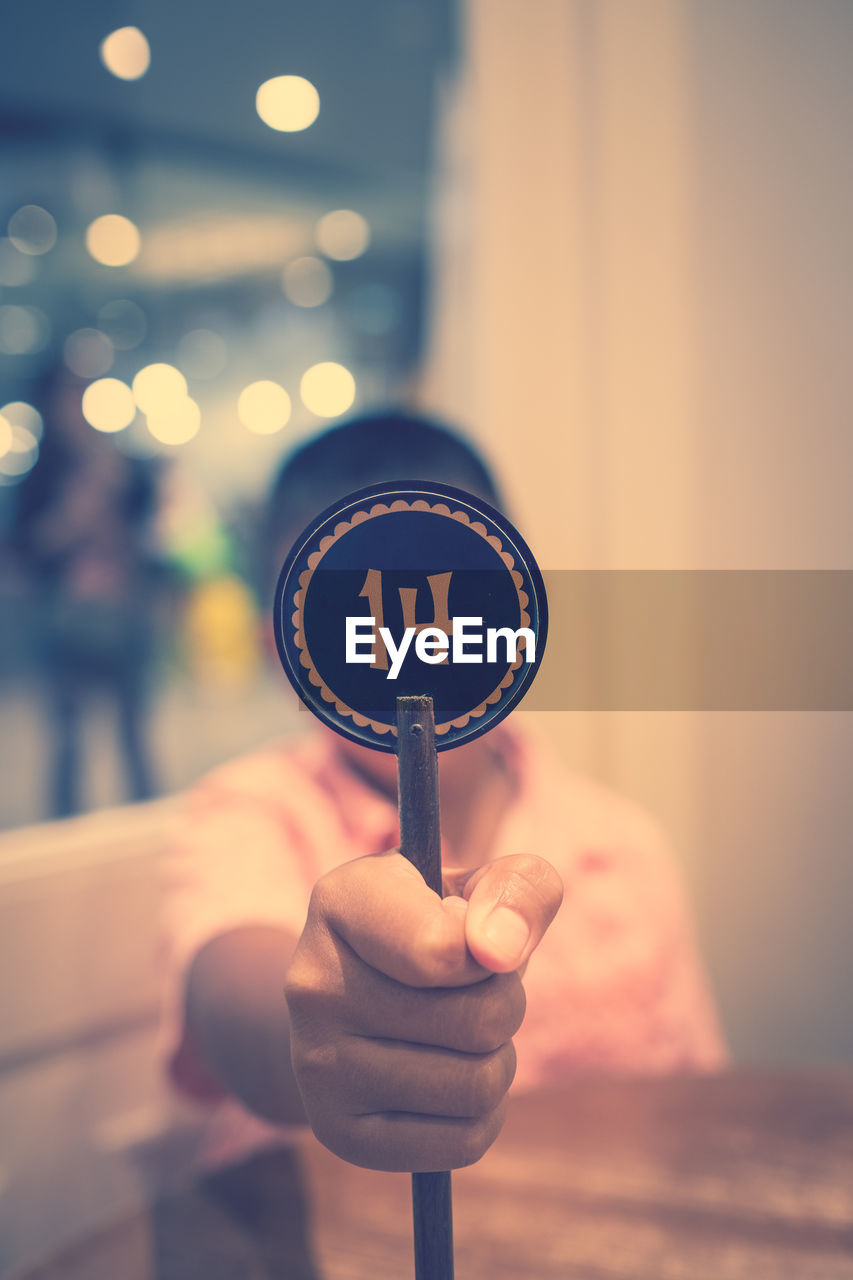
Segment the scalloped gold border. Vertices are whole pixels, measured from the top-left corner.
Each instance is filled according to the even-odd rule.
[[[524,577],[514,567],[515,561],[496,535],[489,533],[485,525],[478,521],[473,522],[463,510],[453,510],[445,503],[430,504],[425,498],[411,502],[396,498],[390,505],[382,502],[376,503],[368,510],[358,510],[350,519],[336,525],[332,533],[321,539],[318,549],[309,555],[307,569],[300,575],[298,588],[293,597],[294,612],[291,617],[294,644],[300,651],[300,664],[307,669],[309,682],[319,689],[322,699],[334,705],[339,714],[350,717],[358,727],[371,727],[377,734],[397,733],[396,727],[367,717],[344,704],[326,684],[314,665],[304,635],[302,611],[307,589],[313,575],[326,553],[346,532],[369,519],[395,511],[426,511],[455,519],[467,525],[493,547],[508,568],[517,590],[520,610],[521,626],[529,626],[530,618],[527,608],[529,597],[522,589]],[[515,673],[523,661],[519,655],[498,686],[477,707],[461,716],[434,726],[436,734],[444,735],[452,728],[464,728],[472,718],[480,718],[489,707],[499,701],[503,692],[514,682]]]

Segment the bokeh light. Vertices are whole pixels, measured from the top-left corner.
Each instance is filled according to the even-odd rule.
[[[0,484],[15,484],[24,478],[35,464],[39,455],[38,439],[22,425],[10,424],[3,414],[3,418],[9,427],[10,438],[7,447],[0,455]]]
[[[83,328],[74,332],[67,337],[63,345],[63,358],[67,367],[78,376],[85,379],[99,378],[107,372],[113,364],[114,354],[112,344],[104,334],[94,328]]]
[[[143,368],[137,373],[132,382],[133,396],[138,407],[148,415],[166,414],[187,396],[187,383],[182,373],[176,368],[166,363],[153,363]]]
[[[178,446],[191,440],[199,431],[201,419],[200,407],[193,399],[186,395],[167,407],[147,415],[147,426],[150,433],[158,442],[171,446]]]
[[[311,82],[299,76],[286,75],[273,78],[261,84],[256,93],[256,110],[262,121],[275,131],[296,132],[307,128],[316,120],[320,107],[319,93]]]
[[[114,348],[121,350],[130,350],[143,341],[147,332],[147,321],[144,311],[135,303],[126,299],[118,299],[102,305],[97,314],[98,327],[110,340]]]
[[[331,271],[326,263],[314,256],[303,256],[293,260],[286,265],[282,274],[282,287],[289,301],[298,306],[307,308],[319,306],[327,301],[333,289],[333,279]]]
[[[113,214],[106,214],[95,219],[87,228],[85,238],[88,251],[97,262],[109,266],[121,266],[129,264],[138,256],[141,244],[140,234],[134,223],[123,215]]]
[[[4,415],[0,412],[0,457],[2,457],[12,449],[13,441],[12,425]]]
[[[30,454],[38,449],[39,440],[25,427],[18,425],[12,425],[11,430],[11,449],[13,452]]]
[[[225,368],[228,358],[228,348],[223,338],[213,330],[201,328],[189,331],[180,339],[177,350],[177,355],[181,366],[189,377],[201,380],[208,380],[216,377]]]
[[[242,423],[249,429],[258,434],[273,434],[285,426],[291,416],[291,400],[284,388],[274,381],[266,380],[259,380],[245,387],[238,400],[238,415]]]
[[[0,286],[15,288],[24,286],[32,282],[37,272],[37,263],[34,256],[22,253],[8,238],[4,237],[0,239]]]
[[[9,239],[16,249],[25,254],[36,256],[46,253],[55,245],[57,238],[57,227],[53,216],[45,209],[36,205],[24,205],[10,217],[7,230]]]
[[[150,64],[150,47],[147,39],[141,30],[134,26],[127,26],[114,31],[101,42],[99,49],[100,58],[106,69],[119,79],[130,81],[138,79],[145,74]]]
[[[337,417],[348,410],[354,401],[356,390],[355,381],[350,371],[340,364],[333,362],[321,362],[308,369],[302,377],[300,388],[301,397],[306,407],[317,416],[329,418]]]
[[[317,223],[315,229],[315,241],[319,249],[328,257],[338,260],[351,260],[363,254],[368,246],[370,238],[370,229],[367,221],[362,215],[352,210],[342,209],[326,213]]]
[[[46,315],[37,308],[29,306],[7,305],[0,307],[0,352],[9,355],[27,355],[43,350],[50,340],[51,326]]]
[[[82,399],[82,412],[88,423],[96,430],[108,433],[119,431],[129,426],[135,416],[136,407],[131,389],[119,379],[108,377],[93,382],[85,389]]]
[[[33,405],[23,401],[13,401],[0,407],[0,413],[13,428],[19,427],[27,431],[37,442],[41,440],[43,432],[43,422],[41,414]]]

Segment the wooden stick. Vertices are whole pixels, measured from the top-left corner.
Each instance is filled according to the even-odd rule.
[[[398,758],[398,772],[401,839],[401,853],[419,869],[429,887],[441,896],[442,888],[437,754],[435,748],[433,707],[431,697],[410,696],[397,698]]]
[[[438,776],[432,698],[410,696],[397,698],[398,778],[401,842],[401,852],[422,874],[428,886],[438,893],[442,893]],[[451,1176],[449,1171],[412,1174],[412,1194],[416,1280],[454,1280],[452,1225]]]

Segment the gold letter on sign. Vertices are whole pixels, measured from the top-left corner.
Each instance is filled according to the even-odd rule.
[[[449,616],[448,598],[452,571],[427,576],[427,580],[433,600],[433,620],[428,622],[416,622],[415,617],[417,593],[418,588],[398,588],[403,616],[404,629],[413,628],[416,634],[427,628],[437,628],[449,636],[452,629],[452,621]],[[375,619],[376,637],[374,670],[388,671],[388,654],[378,629],[385,625],[382,598],[382,571],[374,569],[369,569],[359,596],[367,599],[371,616]],[[441,660],[446,663],[448,658]]]
[[[427,578],[433,601],[433,622],[415,622],[415,613],[417,588],[400,588],[399,591],[405,627],[413,627],[416,634],[428,628],[438,628],[448,637],[452,627],[448,605],[449,589],[452,572],[430,575]],[[449,658],[445,656],[441,661],[446,664]]]

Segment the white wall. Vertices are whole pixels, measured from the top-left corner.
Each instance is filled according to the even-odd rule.
[[[516,513],[543,566],[551,568],[841,568],[851,566],[852,498],[850,233],[853,198],[848,126],[853,114],[853,7],[838,0],[648,0],[630,5],[621,0],[469,0],[466,73],[447,116],[445,193],[440,201],[434,341],[422,398],[480,434],[506,472]],[[775,1059],[853,1056],[853,1026],[847,993],[853,970],[846,916],[853,887],[850,714],[683,712],[540,714],[568,757],[654,808],[675,838],[691,883],[710,965],[734,1048],[740,1056]],[[613,628],[611,658],[631,639]]]
[[[690,5],[691,115],[696,151],[694,191],[697,468],[700,479],[697,526],[699,563],[713,567],[848,568],[853,567],[853,434],[851,430],[853,305],[853,172],[849,128],[853,113],[853,6],[829,0],[804,5],[793,0],[725,1]],[[697,738],[699,775],[697,851],[711,956],[725,995],[731,1035],[744,1054],[792,1058],[853,1056],[853,1022],[849,992],[853,968],[849,915],[853,892],[853,803],[849,784],[853,763],[853,717],[848,713],[719,714],[704,720]]]

